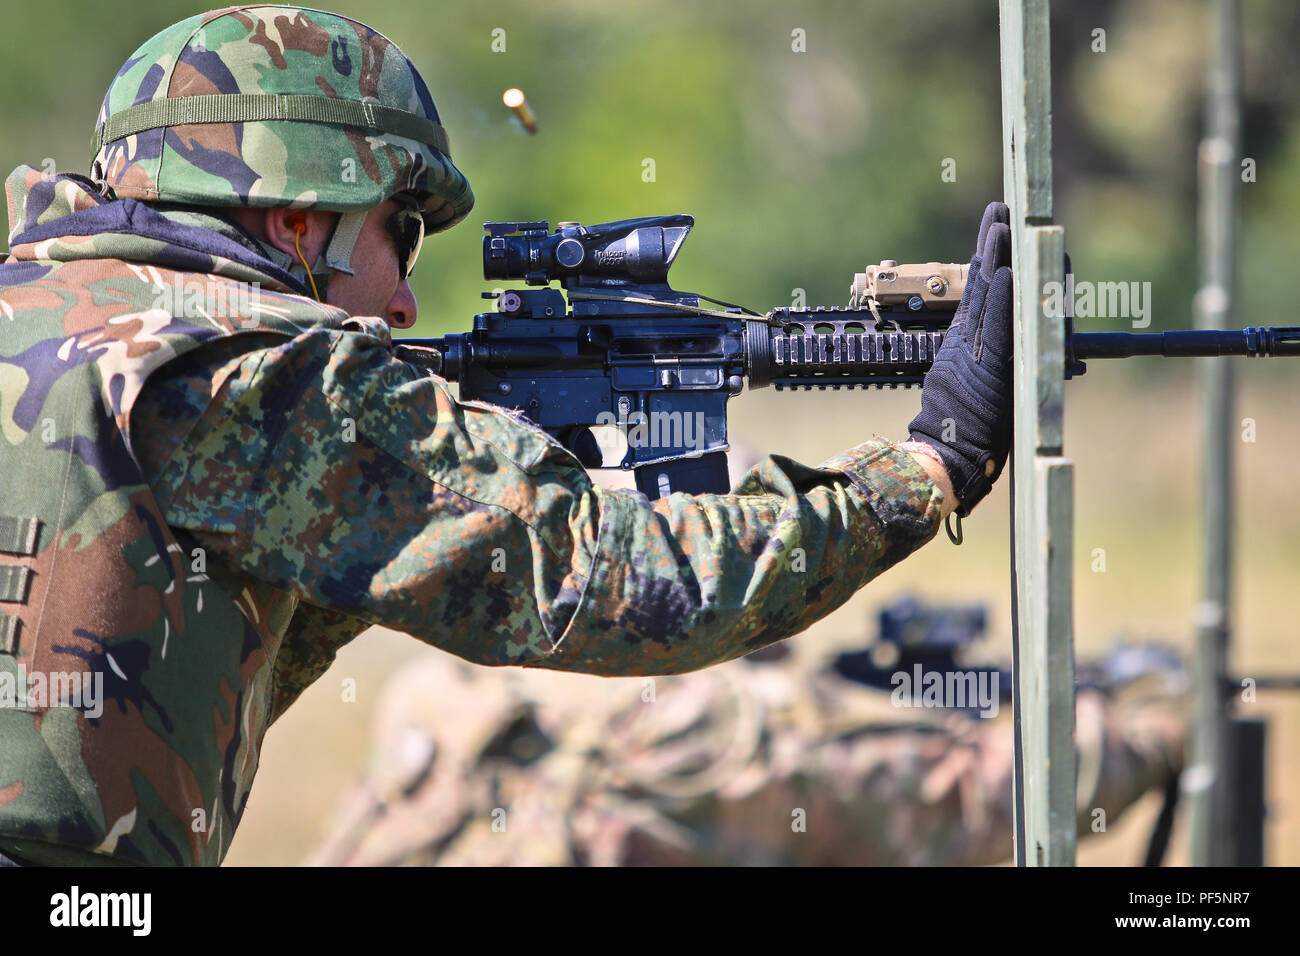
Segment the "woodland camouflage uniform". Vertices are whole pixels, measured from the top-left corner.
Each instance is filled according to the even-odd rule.
[[[574,457],[548,435],[493,406],[455,400],[446,382],[393,346],[386,323],[316,303],[302,271],[219,213],[221,206],[309,207],[352,214],[400,193],[416,198],[430,232],[466,217],[474,197],[451,158],[432,98],[410,63],[388,39],[349,19],[307,10],[253,5],[191,17],[149,40],[122,68],[103,102],[91,178],[19,168],[7,180],[10,254],[0,267],[0,759],[0,852],[28,862],[215,864],[223,858],[246,804],[265,730],[369,623],[388,625],[479,665],[513,664],[607,675],[674,674],[726,661],[803,630],[936,534],[942,494],[910,455],[889,441],[871,440],[814,468],[773,456],[751,471],[732,495],[646,497],[595,487]],[[102,683],[102,711],[75,694],[71,677]],[[303,121],[320,109],[337,123]],[[787,567],[797,548],[804,571]]]

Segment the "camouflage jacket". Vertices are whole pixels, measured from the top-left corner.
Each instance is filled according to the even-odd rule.
[[[627,675],[681,673],[733,658],[802,630],[936,534],[942,494],[909,455],[883,439],[871,441],[813,468],[774,456],[752,469],[731,495],[646,497],[597,487],[569,452],[543,432],[491,405],[455,400],[446,382],[395,352],[385,324],[314,303],[238,229],[214,215],[100,196],[88,180],[19,168],[8,180],[11,255],[0,267],[0,635],[0,847],[37,861],[219,863],[244,808],[265,730],[348,641],[372,622],[393,627],[475,663]]]

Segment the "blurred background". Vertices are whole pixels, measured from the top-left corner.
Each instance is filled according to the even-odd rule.
[[[969,260],[982,208],[1002,191],[997,9],[995,0],[810,0],[744,3],[450,0],[437,4],[337,0],[329,8],[362,20],[395,40],[422,69],[478,203],[468,222],[426,243],[414,277],[421,336],[464,329],[484,307],[479,225],[486,220],[600,221],[685,211],[698,223],[673,269],[673,285],[767,311],[804,293],[808,305],[844,305],[851,276],[870,261]],[[1078,280],[1151,282],[1152,330],[1190,327],[1196,282],[1195,179],[1207,46],[1206,7],[1190,0],[1101,0],[1054,6],[1052,46],[1056,208]],[[1068,385],[1066,454],[1075,460],[1075,632],[1078,657],[1094,656],[1119,635],[1192,645],[1199,572],[1199,392],[1192,362],[1093,362],[1087,376]],[[121,63],[151,34],[207,5],[163,0],[145,6],[51,0],[6,9],[7,53],[0,61],[1,162],[86,172],[91,129],[105,89]],[[234,864],[296,863],[319,837],[341,792],[366,765],[371,715],[386,677],[420,654],[437,654],[406,636],[374,630],[342,652],[335,665],[267,735],[258,782],[227,861]],[[1255,441],[1239,445],[1234,664],[1242,675],[1300,669],[1296,605],[1300,520],[1290,506],[1300,462],[1300,394],[1295,363],[1239,361],[1238,417],[1255,420]],[[1243,0],[1243,154],[1256,162],[1257,181],[1243,184],[1239,323],[1297,325],[1290,289],[1300,244],[1300,7],[1289,0]],[[943,535],[791,644],[812,660],[873,636],[875,609],[903,593],[990,603],[989,657],[1010,660],[1007,487],[1004,481],[965,528],[966,543],[956,551]],[[920,393],[773,393],[768,389],[732,402],[732,438],[812,464],[875,434],[902,439]],[[1300,702],[1262,691],[1252,713],[1270,716],[1267,859],[1274,864],[1300,864]],[[1081,863],[1134,864],[1159,804],[1154,795],[1101,838],[1081,843]],[[511,86],[524,89],[540,131],[530,137],[500,101]],[[1081,330],[1127,329],[1127,320],[1080,320]],[[1175,829],[1172,862],[1186,861],[1185,828]],[[341,700],[342,679],[357,680],[357,701]],[[807,52],[792,51],[795,30],[803,30]],[[1105,571],[1093,571],[1096,548],[1105,549]],[[1105,31],[1105,52],[1095,52],[1097,28]]]

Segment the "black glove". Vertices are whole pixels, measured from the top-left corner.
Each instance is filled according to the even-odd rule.
[[[1006,463],[1012,436],[1012,291],[1011,248],[1008,206],[994,201],[985,210],[960,304],[934,363],[924,378],[921,411],[909,425],[911,440],[924,442],[936,449],[948,471],[958,502],[957,515],[965,517],[988,493]]]

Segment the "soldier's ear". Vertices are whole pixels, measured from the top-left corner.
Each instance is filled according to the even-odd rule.
[[[263,229],[266,240],[275,247],[298,260],[299,250],[308,263],[315,263],[322,253],[329,238],[334,219],[336,214],[319,210],[297,210],[285,208],[268,208],[264,213]]]

